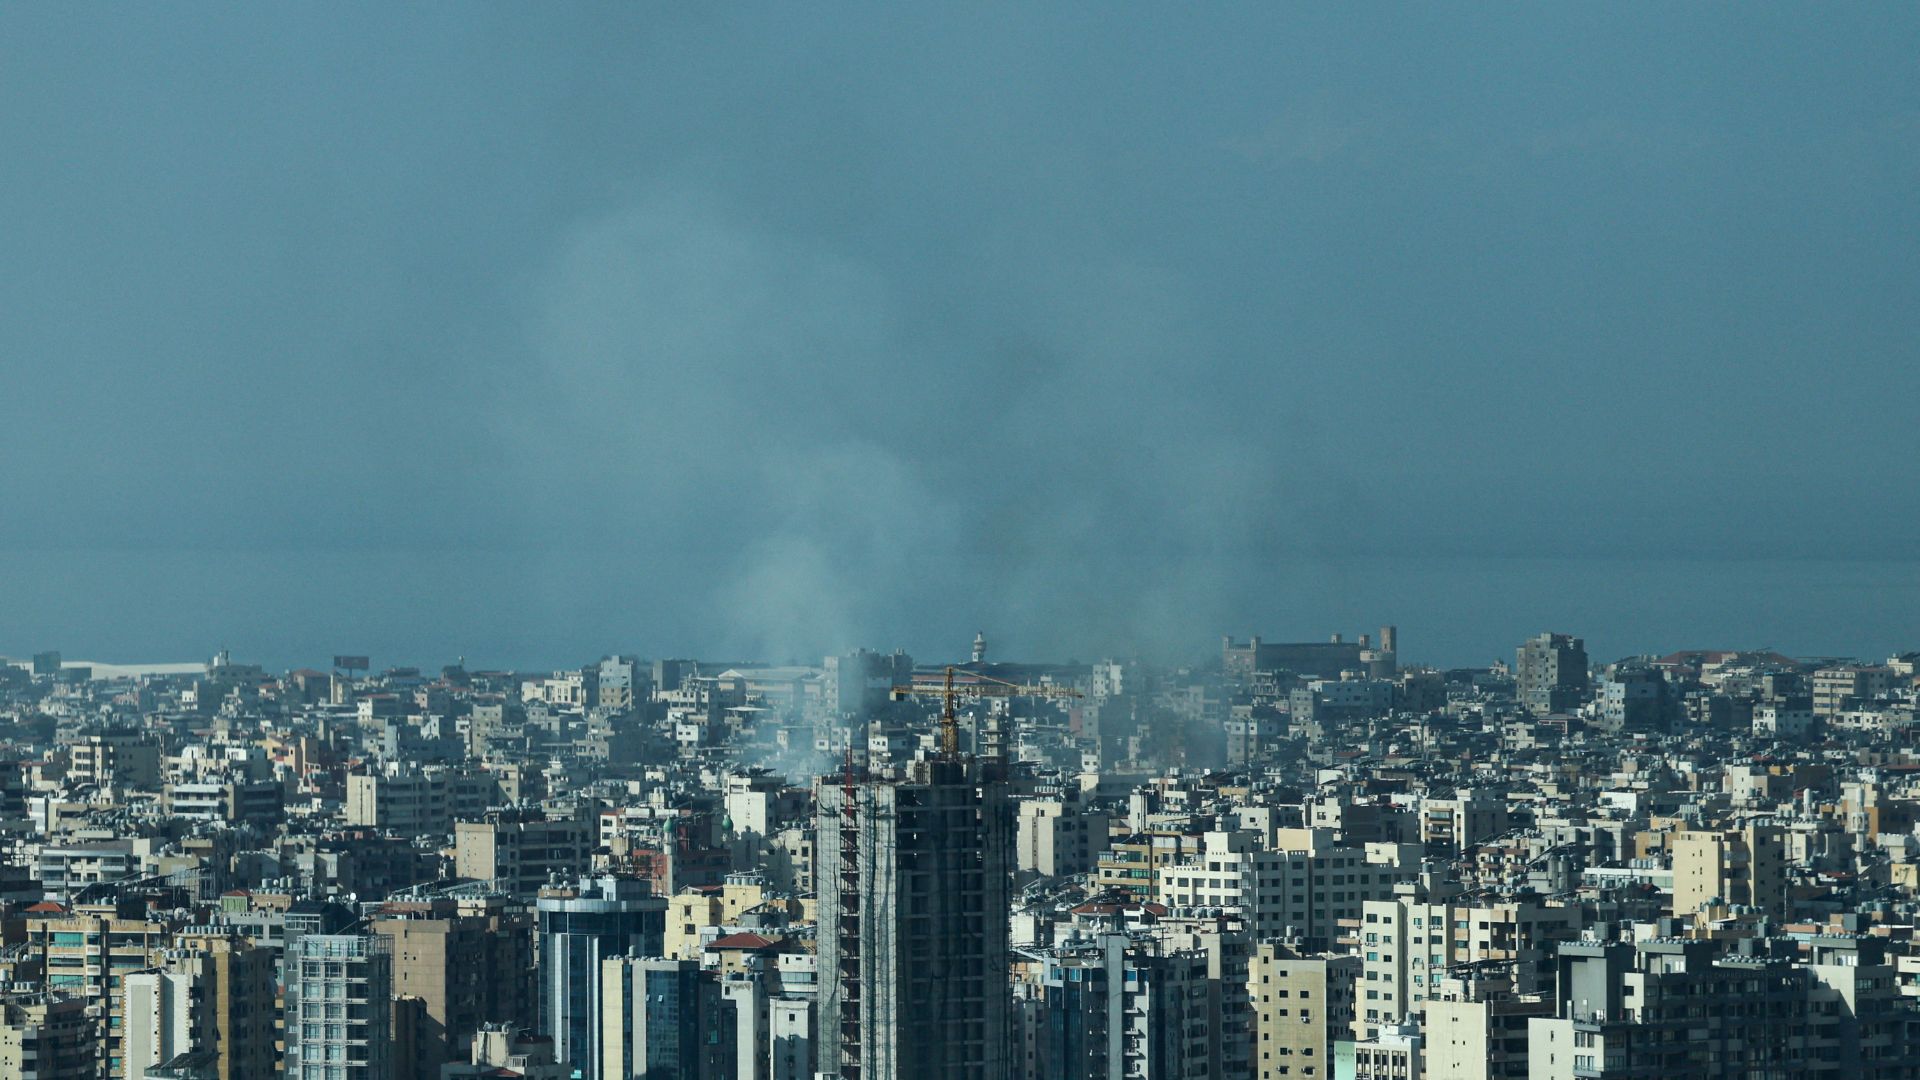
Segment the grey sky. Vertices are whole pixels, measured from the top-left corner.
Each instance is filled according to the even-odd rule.
[[[1920,302],[1920,13],[1908,6],[1209,7],[724,5],[10,7],[0,14],[0,289],[0,654],[45,646],[129,661],[234,649],[282,665],[351,649],[390,661],[556,663],[612,649],[785,657],[856,644],[958,653],[977,627],[1024,655],[1202,652],[1220,631],[1290,636],[1400,621],[1416,659],[1479,661],[1544,627],[1588,633],[1598,652],[1747,643],[1803,651],[1912,647],[1920,581]]]

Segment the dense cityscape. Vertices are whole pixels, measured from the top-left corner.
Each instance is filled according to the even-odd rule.
[[[197,3],[0,3],[0,1080],[1920,1080],[1920,4],[869,3]]]
[[[1707,648],[1601,662],[1571,633],[1541,633],[1489,668],[1436,670],[1389,627],[1310,642],[1223,639],[1216,660],[1189,668],[1003,661],[981,635],[950,659],[861,650],[793,666],[611,655],[562,671],[378,668],[361,655],[277,673],[221,653],[205,665],[91,666],[48,652],[0,666],[0,803],[8,854],[0,873],[0,1075],[47,1080],[234,1078],[814,1078],[1331,1078],[1894,1077],[1920,1073],[1920,761],[1911,752],[1919,653],[1848,659]]]

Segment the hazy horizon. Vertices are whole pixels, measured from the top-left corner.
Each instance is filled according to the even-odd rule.
[[[828,646],[819,653],[756,653],[627,617],[615,603],[579,610],[533,595],[553,580],[535,567],[498,563],[486,570],[518,581],[488,607],[519,605],[510,619],[474,619],[468,633],[446,633],[436,627],[477,609],[448,583],[476,569],[439,556],[417,560],[405,571],[357,556],[310,564],[286,578],[303,610],[326,611],[325,619],[290,624],[226,591],[243,591],[287,564],[268,557],[209,559],[197,568],[178,560],[145,580],[166,582],[165,591],[143,593],[136,600],[181,612],[173,635],[155,635],[140,627],[99,632],[86,612],[50,615],[45,635],[0,637],[0,654],[22,660],[43,649],[59,649],[66,659],[122,664],[197,661],[229,648],[237,662],[262,663],[271,670],[326,666],[334,654],[370,655],[376,668],[418,666],[431,671],[464,655],[474,668],[557,670],[615,652],[712,660],[817,663],[828,651],[904,648],[922,663],[964,659],[976,630],[987,633],[991,659],[1058,662],[1137,657],[1168,664],[1215,662],[1221,634],[1281,641],[1376,632],[1385,621],[1399,625],[1402,662],[1457,667],[1507,661],[1524,638],[1549,630],[1581,635],[1595,663],[1695,648],[1772,649],[1796,657],[1851,656],[1874,661],[1915,646],[1898,632],[1920,601],[1920,575],[1911,564],[1799,561],[1617,563],[1592,560],[1438,560],[1311,565],[1312,582],[1272,583],[1298,600],[1291,611],[1261,617],[1249,604],[1233,622],[1170,647],[1104,649],[1053,638],[1030,638],[991,622],[882,632]],[[354,616],[353,598],[369,604],[400,580],[417,616],[373,622]],[[1703,612],[1678,585],[1704,575],[1703,586],[1737,599]],[[57,577],[24,599],[56,610],[64,585]],[[1808,611],[1818,622],[1843,626],[1837,635],[1817,634],[1799,627]],[[25,577],[10,553],[0,553],[0,572]],[[1778,591],[1798,593],[1788,609]],[[1582,598],[1577,606],[1562,602],[1568,592]]]
[[[1485,664],[1543,628],[1583,634],[1594,657],[1715,645],[1871,656],[1920,646],[1920,423],[1920,235],[1920,10],[1908,7],[1341,8],[1040,6],[429,9],[352,5],[0,10],[0,199],[15,212],[0,268],[10,307],[0,345],[0,649],[139,663],[215,651],[284,668],[363,651],[380,663],[555,666],[613,650],[788,660],[862,645],[957,657],[980,628],[1008,658],[1206,657],[1223,633],[1309,639],[1400,624],[1409,660]]]

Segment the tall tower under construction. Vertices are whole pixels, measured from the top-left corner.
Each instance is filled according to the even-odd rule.
[[[1003,1080],[1009,1073],[1008,897],[1011,826],[1005,792],[992,765],[956,754],[912,762],[900,776],[821,778],[817,804],[816,876],[819,894],[822,1069],[850,1080]]]

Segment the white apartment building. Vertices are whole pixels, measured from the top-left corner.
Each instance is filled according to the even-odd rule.
[[[1338,846],[1330,830],[1278,829],[1267,843],[1258,832],[1207,832],[1200,853],[1182,862],[1158,868],[1155,874],[1155,900],[1170,907],[1224,908],[1239,911],[1255,938],[1295,936],[1316,941],[1332,941],[1343,919],[1358,919],[1363,901],[1391,896],[1395,882],[1418,867],[1416,846],[1377,843],[1356,847]]]
[[[1514,961],[1523,977],[1541,960],[1540,943],[1578,932],[1579,911],[1572,908],[1528,902],[1479,903],[1426,899],[1410,884],[1390,899],[1366,901],[1359,930],[1362,975],[1356,991],[1354,1035],[1357,1040],[1374,1037],[1399,1020],[1422,1015],[1452,966],[1471,962]],[[1531,992],[1535,987],[1523,981],[1520,992]]]

